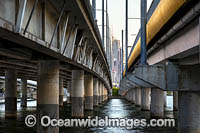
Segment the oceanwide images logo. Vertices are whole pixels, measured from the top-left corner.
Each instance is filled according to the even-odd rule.
[[[131,129],[135,127],[175,127],[175,120],[173,119],[151,119],[148,123],[146,119],[137,119],[119,118],[109,118],[107,115],[105,118],[101,118],[97,116],[95,118],[91,118],[89,115],[87,119],[52,119],[48,116],[42,116],[40,120],[40,122],[41,126],[46,127],[87,127],[119,127],[129,129]],[[29,127],[34,127],[36,124],[36,117],[33,115],[28,115],[25,119],[25,124]]]

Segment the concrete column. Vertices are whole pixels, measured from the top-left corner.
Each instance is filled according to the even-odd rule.
[[[105,100],[105,86],[103,84],[103,97],[102,95],[103,99],[103,103]]]
[[[129,100],[132,104],[132,90],[130,90],[129,93]]]
[[[135,103],[135,88],[131,90],[131,99],[132,103],[136,104]]]
[[[99,102],[99,82],[98,78],[93,78],[93,90],[94,88],[93,93],[93,104],[94,106],[98,106]]]
[[[145,111],[149,111],[150,109],[150,96],[151,88],[142,88],[141,91],[141,110]]]
[[[200,131],[200,92],[193,92],[189,91],[185,92],[179,91],[178,94],[178,133],[199,133]]]
[[[59,117],[59,61],[53,60],[40,60],[38,63],[38,65],[37,92],[37,132],[41,133],[52,132],[59,132],[59,128],[57,127],[48,127],[46,128],[42,127],[40,121],[43,116],[48,116],[52,119],[58,119]]]
[[[102,93],[101,88],[102,90],[102,84],[100,80],[99,81],[99,104],[103,103],[102,102],[102,96],[101,98]]]
[[[167,91],[164,91],[164,108],[168,107],[167,106]]]
[[[59,79],[59,106],[63,106],[63,96],[64,92],[63,83],[63,78],[61,76]]]
[[[141,88],[136,88],[135,95],[135,102],[136,106],[141,106]]]
[[[108,90],[106,87],[105,92],[105,100],[108,100],[107,94]]]
[[[129,90],[126,94],[126,97],[127,101],[130,101],[130,94]]]
[[[152,118],[153,117],[163,117],[164,115],[164,105],[163,107],[164,103],[164,91],[161,90],[157,88],[152,88],[151,91],[151,102],[150,109]]]
[[[9,69],[5,70],[5,117],[8,118],[16,118],[17,116],[17,74],[15,69]]]
[[[178,109],[178,91],[173,91],[173,111],[177,111]]]
[[[22,78],[21,81],[21,88],[22,94],[21,103],[21,107],[27,107],[27,79]]]
[[[104,101],[103,94],[104,96],[103,92],[104,94],[104,85],[105,84],[101,83],[102,84],[101,93],[101,101],[102,99],[101,103],[105,102]]]
[[[85,109],[88,110],[93,110],[93,75],[85,75],[84,79],[85,91]]]
[[[69,97],[67,97],[67,103],[71,103],[71,94],[72,82],[70,81],[68,81],[67,88],[69,95]]]
[[[71,104],[72,108],[71,113],[72,113],[72,117],[84,117],[84,71],[82,70],[73,70],[72,73],[72,91],[71,89],[72,106]]]
[[[125,98],[128,102],[128,91],[125,95]]]

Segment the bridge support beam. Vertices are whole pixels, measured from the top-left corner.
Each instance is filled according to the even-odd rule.
[[[93,90],[94,88],[93,93],[94,93],[93,96],[93,104],[94,106],[98,106],[99,102],[99,82],[98,78],[94,78],[93,81]]]
[[[38,75],[37,101],[37,119],[38,121],[37,132],[59,132],[59,128],[57,127],[49,127],[45,128],[41,125],[40,121],[43,116],[48,116],[52,119],[58,119],[59,117],[59,61],[53,60],[40,60],[38,63]]]
[[[136,106],[141,106],[141,88],[136,88],[135,93],[135,102]]]
[[[151,88],[142,88],[141,91],[141,110],[145,111],[149,111],[150,109],[150,96]]]
[[[173,111],[178,111],[178,91],[173,91]]]
[[[72,101],[72,106],[71,104],[72,108],[71,112],[72,117],[84,117],[84,70],[73,70],[72,73],[72,87],[71,91]]]
[[[8,118],[16,118],[17,116],[17,74],[15,69],[7,69],[5,72],[5,117]]]
[[[27,79],[22,78],[21,81],[21,86],[22,94],[21,103],[21,107],[27,107]]]
[[[85,109],[88,110],[93,110],[93,75],[85,75],[84,79],[85,91]]]
[[[157,88],[151,88],[151,102],[150,109],[152,118],[153,117],[159,117],[157,118],[162,117],[164,116],[164,91],[161,90]]]
[[[64,91],[63,84],[63,78],[61,76],[59,79],[59,106],[63,106],[63,95]]]
[[[199,133],[200,131],[200,92],[195,92],[179,91],[178,94],[178,110],[179,108],[178,117],[178,132],[181,133]]]

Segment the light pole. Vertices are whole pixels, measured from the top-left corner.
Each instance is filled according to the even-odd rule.
[[[102,0],[102,43],[104,49],[104,0]]]
[[[124,46],[123,41],[124,43],[124,36],[123,38],[124,32],[123,34],[124,31],[122,29],[122,43],[121,41],[122,45],[122,60],[121,58],[122,62],[122,79],[123,77],[124,65],[123,66],[124,61],[123,56],[124,58]]]
[[[146,21],[147,14],[146,11],[147,13],[147,1],[145,0],[141,0],[141,65],[146,65],[147,63],[146,47],[146,23],[147,19]]]
[[[125,22],[126,26],[125,31],[125,39],[126,43],[125,43],[126,57],[126,74],[128,71],[128,0],[126,0],[126,17]]]

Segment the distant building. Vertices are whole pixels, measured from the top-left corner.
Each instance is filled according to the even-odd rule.
[[[117,86],[118,88],[119,84],[121,75],[121,54],[120,41],[118,40],[113,40],[112,45],[112,80],[113,86]]]

